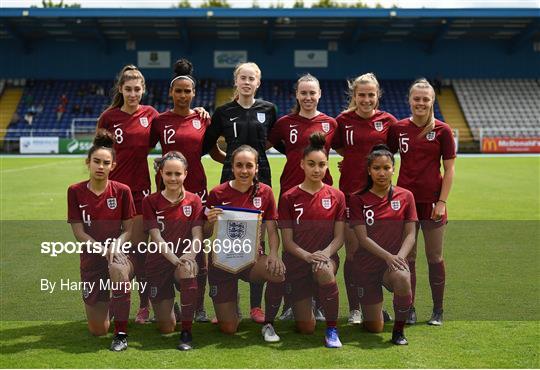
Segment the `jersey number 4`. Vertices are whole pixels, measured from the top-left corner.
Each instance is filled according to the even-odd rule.
[[[82,213],[82,217],[83,223],[88,224],[86,225],[91,226],[91,218],[89,214],[85,212],[87,211],[85,210],[83,210]]]

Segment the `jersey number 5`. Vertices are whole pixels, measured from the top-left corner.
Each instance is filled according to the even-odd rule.
[[[166,216],[156,216],[156,220],[157,222],[160,226],[160,232],[163,232],[165,229],[165,225],[163,221],[165,217]]]

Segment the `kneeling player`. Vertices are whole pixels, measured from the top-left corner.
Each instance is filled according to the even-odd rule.
[[[143,200],[143,211],[145,226],[151,237],[151,241],[159,246],[158,250],[147,253],[145,268],[150,288],[150,298],[155,312],[159,330],[163,333],[169,333],[174,331],[176,326],[176,320],[173,308],[175,293],[175,286],[180,289],[182,331],[180,337],[179,350],[192,350],[192,336],[191,329],[197,297],[197,282],[196,277],[198,269],[194,248],[201,248],[203,216],[203,210],[201,199],[195,194],[184,190],[183,184],[187,174],[187,162],[184,156],[175,150],[164,155],[160,162],[159,173],[162,178],[165,189],[152,194]]]
[[[328,167],[328,154],[325,148],[325,135],[317,131],[310,136],[310,145],[304,149],[301,165],[305,175],[304,181],[286,192],[281,198],[279,208],[279,221],[285,250],[283,258],[287,271],[285,286],[285,292],[292,303],[297,329],[302,333],[313,333],[315,329],[315,321],[312,308],[312,298],[316,292],[324,310],[327,326],[325,340],[325,345],[330,348],[338,348],[342,346],[338,336],[337,327],[339,296],[335,276],[339,263],[337,252],[343,245],[345,212],[345,198],[342,192],[322,182]]]
[[[205,235],[211,234],[213,226],[222,210],[218,207],[225,206],[257,210],[262,211],[263,224],[261,231],[261,241],[265,230],[267,231],[270,250],[268,256],[264,255],[264,246],[251,246],[259,249],[259,255],[256,263],[236,274],[230,273],[214,266],[210,260],[208,275],[210,290],[220,330],[225,333],[232,334],[237,331],[239,320],[237,309],[238,279],[254,283],[268,282],[265,297],[266,314],[262,334],[266,342],[276,342],[280,340],[273,327],[273,320],[278,310],[282,296],[279,283],[284,281],[285,266],[278,255],[279,243],[276,221],[277,217],[274,198],[272,190],[268,185],[259,182],[257,178],[258,166],[258,151],[247,145],[242,145],[231,154],[231,161],[234,179],[217,186],[210,192],[207,202],[207,217],[208,221],[205,225]]]
[[[93,288],[83,289],[83,298],[85,305],[89,331],[96,336],[106,335],[109,328],[109,306],[115,322],[115,335],[110,348],[113,352],[127,350],[127,325],[130,307],[130,281],[134,274],[133,262],[118,248],[107,248],[106,241],[115,239],[115,245],[120,246],[130,239],[135,208],[129,186],[108,179],[110,173],[116,165],[112,134],[104,130],[98,130],[92,146],[89,151],[86,161],[90,176],[89,180],[72,185],[68,188],[68,221],[71,225],[74,235],[79,242],[101,243],[104,248],[100,254],[85,250],[80,257],[80,266],[81,280]],[[108,286],[112,286],[112,299],[109,305],[110,297]]]
[[[392,337],[392,342],[397,345],[409,344],[404,334],[404,327],[412,301],[410,274],[407,257],[414,244],[417,217],[413,194],[408,190],[392,185],[392,177],[394,170],[394,158],[385,145],[376,145],[368,156],[368,179],[366,188],[359,193],[350,196],[350,224],[359,240],[360,246],[354,253],[354,281],[364,316],[363,324],[367,331],[378,333],[382,332],[384,323],[382,313],[383,296],[382,285],[394,293],[395,320]]]

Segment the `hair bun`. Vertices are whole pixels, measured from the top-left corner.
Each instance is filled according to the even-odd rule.
[[[180,76],[191,76],[193,72],[193,64],[188,60],[184,58],[183,58],[176,61],[173,68],[174,69],[175,77]]]
[[[324,149],[326,142],[326,135],[322,132],[318,131],[311,134],[309,138],[310,145],[313,149],[317,150],[321,150]]]
[[[373,152],[382,150],[390,152],[390,151],[389,147],[385,144],[376,144],[378,145],[374,145],[371,150],[371,154]]]
[[[98,129],[95,136],[93,141],[93,145],[96,147],[101,147],[112,148],[115,141],[114,142],[114,137],[112,133],[104,129]]]

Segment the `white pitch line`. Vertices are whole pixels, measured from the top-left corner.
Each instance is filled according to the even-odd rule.
[[[15,168],[3,170],[0,171],[0,174],[13,173],[17,172],[21,172],[38,168],[47,167],[60,164],[61,163],[66,163],[66,161],[55,161],[57,162],[53,162],[36,165],[24,167]]]

